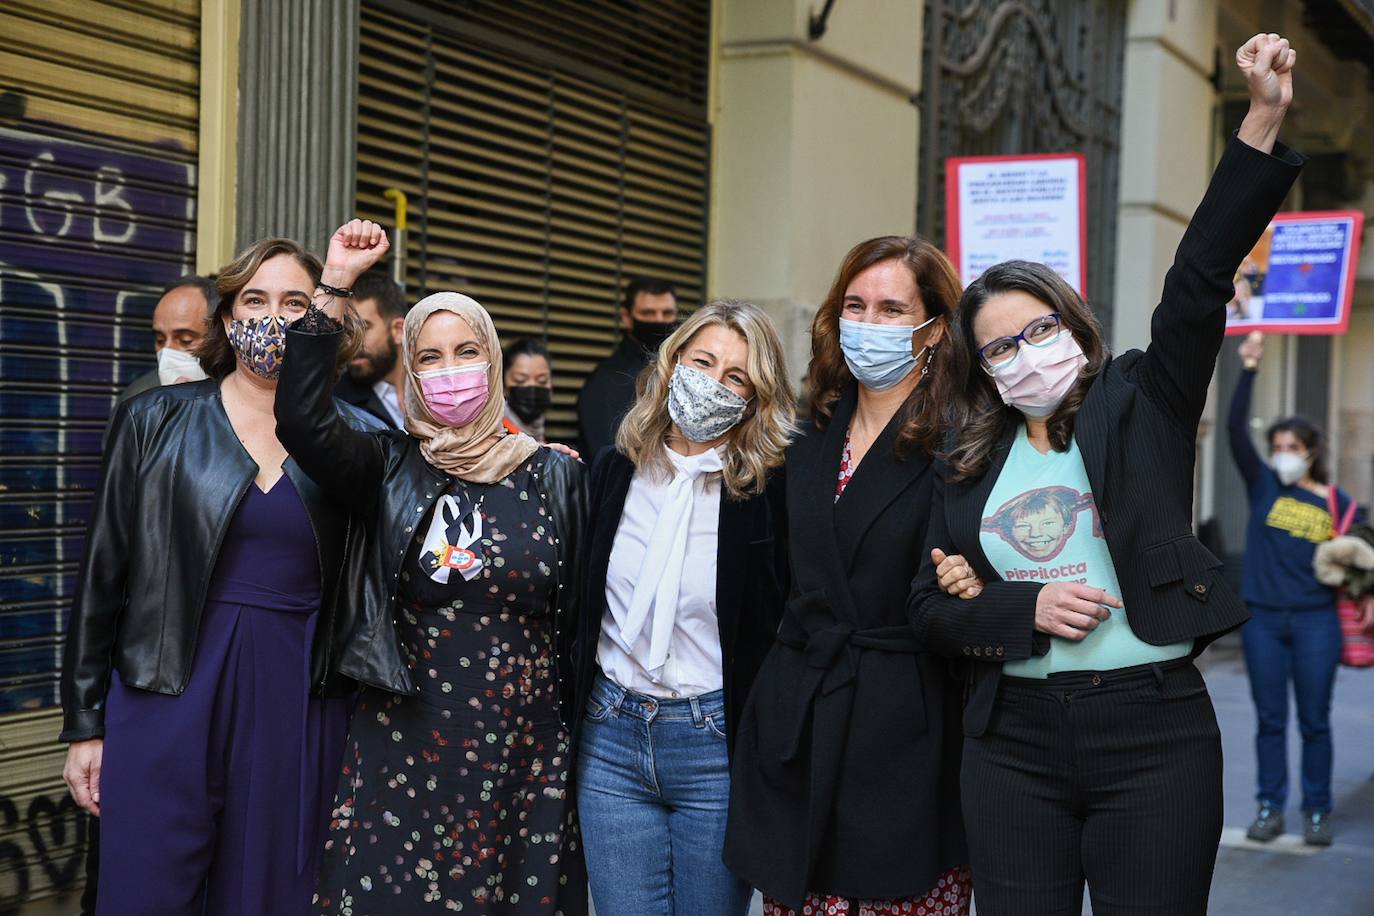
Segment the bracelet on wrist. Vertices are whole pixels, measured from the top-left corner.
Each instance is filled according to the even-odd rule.
[[[317,282],[317,288],[327,294],[334,297],[347,299],[352,298],[353,294],[352,289],[334,287],[322,282]]]

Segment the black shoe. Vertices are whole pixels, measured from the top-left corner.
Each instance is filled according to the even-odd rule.
[[[1257,817],[1247,830],[1247,836],[1250,840],[1267,843],[1275,839],[1284,832],[1284,817],[1282,812],[1264,802],[1260,807]]]
[[[1304,841],[1307,845],[1318,846],[1330,846],[1334,840],[1330,824],[1330,813],[1314,812],[1307,812],[1304,830]]]

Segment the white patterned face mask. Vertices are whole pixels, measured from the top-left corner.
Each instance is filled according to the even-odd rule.
[[[678,363],[670,380],[668,396],[668,410],[670,418],[688,440],[697,443],[711,442],[723,436],[741,421],[749,403],[746,399],[703,372]]]

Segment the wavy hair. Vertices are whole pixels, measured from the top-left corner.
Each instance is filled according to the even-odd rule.
[[[662,480],[672,475],[666,442],[672,428],[667,406],[669,383],[682,352],[702,329],[719,324],[739,334],[748,344],[747,371],[755,392],[742,420],[728,433],[723,454],[723,481],[729,497],[741,500],[764,491],[769,471],[783,464],[784,452],[795,431],[795,395],[787,374],[783,348],[774,324],[758,306],[743,301],[717,300],[695,311],[662,343],[655,357],[637,378],[637,399],[621,423],[616,438],[616,446],[641,471]]]
[[[323,268],[320,261],[294,240],[283,238],[267,238],[252,244],[215,275],[214,286],[216,297],[210,300],[212,304],[208,331],[195,352],[205,372],[212,378],[222,379],[235,369],[236,357],[223,323],[225,315],[232,316],[232,309],[240,293],[266,261],[278,256],[288,256],[305,270],[313,285],[320,282]],[[356,351],[362,339],[362,325],[350,302],[344,313],[345,336],[340,351],[336,371],[341,372]]]
[[[861,242],[847,253],[813,321],[811,355],[807,378],[811,417],[819,429],[827,427],[837,400],[854,379],[843,357],[839,341],[839,323],[846,290],[859,274],[876,264],[898,259],[910,270],[916,282],[926,318],[935,317],[948,333],[952,314],[961,292],[957,273],[946,255],[926,239],[904,236],[882,236]],[[937,369],[930,371],[905,405],[895,445],[899,456],[916,447],[934,454],[942,446],[950,396],[950,373]],[[929,350],[924,369],[937,366],[938,346]]]
[[[951,376],[956,394],[957,417],[953,427],[955,443],[946,456],[955,482],[978,478],[986,469],[995,450],[1012,425],[1020,421],[1020,412],[1004,403],[999,391],[978,357],[978,341],[973,329],[978,314],[992,297],[1015,291],[1026,293],[1060,314],[1062,326],[1072,334],[1087,358],[1078,381],[1047,420],[1050,444],[1057,452],[1067,452],[1073,435],[1076,414],[1097,375],[1101,372],[1109,353],[1100,324],[1091,309],[1057,272],[1042,263],[1014,260],[1001,263],[989,268],[965,290],[958,306],[951,360]]]

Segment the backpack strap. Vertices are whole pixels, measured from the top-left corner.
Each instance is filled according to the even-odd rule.
[[[1338,511],[1338,487],[1333,484],[1328,487],[1328,506],[1332,520],[1333,528],[1332,537],[1345,535],[1352,526],[1358,506],[1356,501],[1352,497],[1348,502],[1346,510],[1343,514]]]

